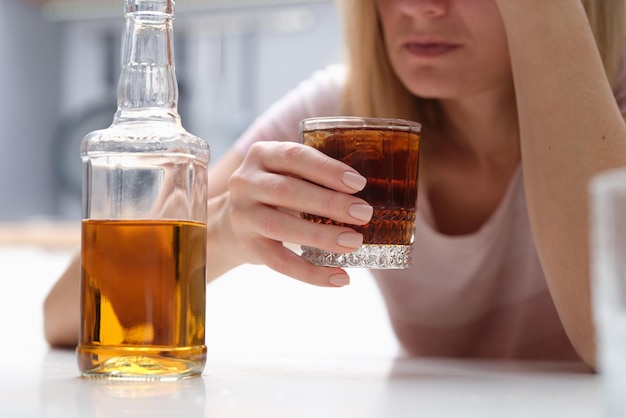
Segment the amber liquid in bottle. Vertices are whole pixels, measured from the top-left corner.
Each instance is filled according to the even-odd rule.
[[[83,221],[82,281],[82,312],[81,337],[78,353],[80,369],[104,375],[116,374],[122,377],[137,374],[158,377],[170,375],[181,377],[194,374],[203,368],[206,355],[205,339],[205,258],[206,226],[198,223],[174,221],[96,221]]]

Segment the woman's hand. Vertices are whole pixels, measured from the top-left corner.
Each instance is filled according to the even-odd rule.
[[[342,286],[349,283],[349,276],[340,268],[314,266],[282,244],[289,243],[311,246],[335,252],[352,252],[362,244],[362,235],[349,228],[331,225],[316,224],[301,218],[299,213],[304,212],[322,216],[348,224],[363,225],[369,221],[374,209],[363,200],[352,195],[364,187],[367,180],[349,166],[322,153],[314,148],[291,142],[260,142],[251,147],[244,160],[229,179],[229,191],[219,198],[221,221],[209,220],[209,229],[218,228],[215,237],[209,230],[209,269],[214,258],[227,257],[232,265],[224,265],[223,269],[247,262],[257,264],[264,264],[278,272],[309,283],[321,286]]]

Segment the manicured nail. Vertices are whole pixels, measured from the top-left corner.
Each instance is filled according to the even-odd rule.
[[[342,182],[347,186],[356,191],[362,190],[365,186],[367,182],[366,178],[356,173],[349,171],[345,171],[342,176]]]
[[[329,283],[338,287],[344,286],[349,284],[350,282],[349,276],[346,274],[336,274],[329,277]]]
[[[345,232],[340,234],[337,238],[337,242],[340,246],[350,248],[357,248],[361,246],[363,242],[363,238],[362,234],[354,232]]]
[[[373,207],[369,205],[365,204],[351,204],[348,211],[353,218],[366,222],[369,222],[373,214]]]

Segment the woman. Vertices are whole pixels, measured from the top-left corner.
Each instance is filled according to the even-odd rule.
[[[346,253],[361,245],[361,236],[348,228],[308,223],[296,214],[304,210],[351,224],[366,224],[373,210],[367,203],[351,195],[364,186],[364,179],[351,168],[298,144],[298,122],[304,117],[343,114],[413,119],[423,124],[414,266],[408,270],[373,271],[388,307],[392,324],[402,346],[413,355],[580,360],[595,368],[595,346],[589,292],[588,218],[588,182],[597,172],[626,164],[625,81],[621,79],[622,52],[626,50],[623,1],[594,0],[342,0],[348,50],[346,67],[333,67],[315,75],[262,115],[212,170],[208,249],[209,275],[213,278],[242,263],[262,263],[277,271],[318,286],[348,285],[350,277],[340,268],[311,266],[282,244],[286,241]],[[73,263],[46,301],[46,336],[53,345],[76,344],[76,321],[69,329],[58,317],[77,302],[78,262]]]

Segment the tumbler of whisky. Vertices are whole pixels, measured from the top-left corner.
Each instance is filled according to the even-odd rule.
[[[348,225],[312,214],[302,214],[303,218],[319,223],[347,226],[363,234],[363,245],[352,253],[335,253],[307,246],[302,247],[302,257],[317,265],[348,267],[362,267],[382,269],[397,269],[408,268],[412,262],[412,249],[418,182],[419,149],[421,125],[417,122],[395,119],[350,117],[322,117],[305,119],[300,123],[301,143],[315,148],[330,156],[351,166],[367,179],[366,187],[356,194],[374,207],[373,218],[365,225]]]
[[[184,130],[177,109],[177,85],[174,70],[172,27],[174,0],[125,0],[126,27],[124,37],[122,65],[118,87],[118,107],[110,127],[87,134],[80,145],[83,164],[83,209],[81,255],[81,316],[77,356],[80,372],[84,377],[130,380],[175,380],[202,374],[206,359],[205,329],[206,233],[207,205],[207,173],[210,156],[208,143]]]

